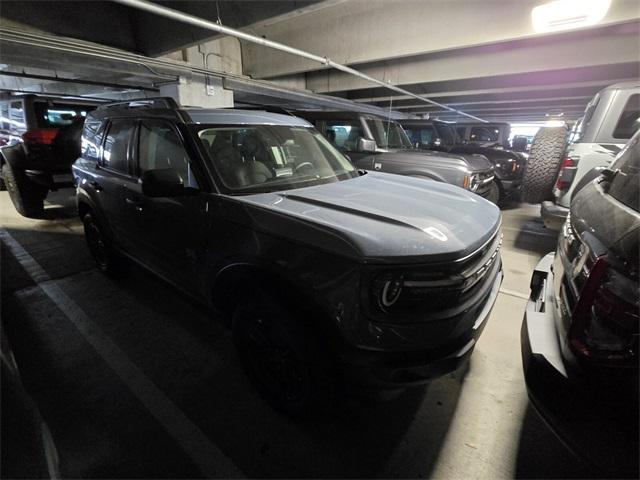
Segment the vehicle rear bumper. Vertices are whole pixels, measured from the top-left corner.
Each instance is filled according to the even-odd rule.
[[[544,201],[541,205],[541,216],[546,227],[553,230],[560,230],[566,219],[570,209],[556,204],[551,201]]]
[[[576,371],[565,364],[556,327],[554,309],[555,305],[552,266],[554,253],[544,257],[535,268],[531,285],[540,285],[539,289],[534,289],[526,307],[521,332],[521,351],[526,387],[531,404],[549,427],[574,453],[608,475],[624,476],[631,475],[638,479],[637,421],[636,419],[635,447],[633,428],[628,428],[629,423],[633,424],[634,412],[622,417],[595,393],[594,386]]]
[[[503,273],[501,269],[495,277],[489,294],[479,311],[472,326],[465,334],[438,348],[424,351],[400,352],[358,349],[354,349],[343,354],[342,360],[346,383],[372,388],[389,389],[413,385],[419,385],[457,370],[468,361],[485,326],[495,303],[503,277]],[[414,330],[421,327],[413,325]]]

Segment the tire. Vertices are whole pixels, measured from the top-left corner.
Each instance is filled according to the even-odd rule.
[[[242,302],[235,312],[232,326],[234,342],[239,356],[246,372],[262,395],[278,410],[295,417],[310,417],[327,415],[336,405],[339,391],[339,377],[331,356],[321,344],[318,335],[314,335],[309,327],[296,318],[275,298],[259,290],[253,299]]]
[[[104,234],[102,229],[92,213],[86,213],[82,219],[84,228],[85,237],[88,248],[98,267],[102,271],[109,274],[122,274],[126,269],[127,264],[125,259],[115,251]]]
[[[539,203],[548,199],[552,193],[553,186],[557,178],[561,160],[565,152],[567,144],[567,130],[563,127],[556,128],[541,128],[535,136],[531,147],[530,154],[524,169],[521,196],[522,201],[528,203]]]
[[[47,189],[29,180],[25,173],[19,169],[13,168],[9,163],[5,163],[2,167],[2,176],[6,185],[9,195],[16,210],[20,215],[30,218],[37,218],[42,216],[44,211],[44,199],[47,193]]]
[[[499,203],[500,199],[500,188],[495,180],[493,180],[490,185],[490,190],[488,194],[485,198],[489,201],[496,205]]]

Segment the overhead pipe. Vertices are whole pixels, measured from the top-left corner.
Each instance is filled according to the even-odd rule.
[[[260,45],[314,61],[324,65],[360,78],[388,89],[458,114],[482,122],[488,122],[483,119],[434,101],[368,75],[345,65],[332,61],[328,57],[324,57],[277,42],[256,36],[207,20],[144,0],[112,0],[115,2],[185,23]]]
[[[298,91],[282,87],[270,82],[252,79],[246,77],[225,72],[221,72],[194,65],[161,58],[146,57],[133,53],[102,46],[78,40],[31,33],[21,30],[5,27],[0,27],[0,43],[5,42],[85,56],[93,58],[132,64],[145,68],[151,75],[164,79],[153,83],[156,87],[166,81],[171,82],[177,81],[179,75],[168,75],[155,71],[154,68],[183,73],[212,76],[221,78],[228,89],[233,90],[245,88],[282,92],[289,95],[293,94],[303,102],[308,95],[307,101],[312,103],[322,98],[321,105],[326,107],[330,104],[332,108],[338,108],[346,102],[353,104],[352,108],[357,111],[381,115],[385,110],[371,105],[360,104],[347,100],[329,96],[313,94],[306,91]],[[134,75],[142,75],[140,72]]]

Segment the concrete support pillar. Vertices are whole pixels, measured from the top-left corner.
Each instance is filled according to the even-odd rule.
[[[180,80],[176,83],[167,84],[160,86],[160,95],[172,97],[179,103],[184,106],[196,106],[210,108],[234,107],[233,92],[223,88],[221,79],[215,77],[190,79],[180,76]]]

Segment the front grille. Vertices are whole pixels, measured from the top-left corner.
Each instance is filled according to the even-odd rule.
[[[499,261],[499,253],[502,243],[502,234],[498,233],[481,248],[460,262],[448,266],[448,271],[440,270],[438,274],[433,273],[435,267],[431,266],[404,272],[402,279],[402,289],[396,301],[391,305],[383,305],[379,300],[384,287],[394,276],[383,276],[374,281],[372,300],[374,307],[384,312],[390,318],[398,317],[409,318],[416,316],[424,319],[426,314],[437,317],[454,315],[455,311],[467,309],[474,302],[475,298],[492,278]]]

